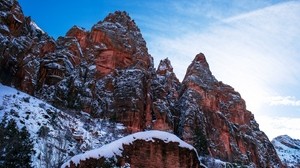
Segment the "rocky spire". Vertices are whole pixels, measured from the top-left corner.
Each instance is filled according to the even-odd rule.
[[[240,163],[244,165],[250,165],[254,163],[257,167],[280,167],[281,163],[274,148],[264,133],[260,131],[253,115],[246,108],[245,102],[237,92],[230,86],[217,81],[210,71],[209,66],[203,54],[198,54],[189,67],[182,85],[183,85],[178,102],[178,109],[180,113],[179,135],[186,141],[194,145],[198,150],[198,152],[203,154],[208,153],[212,156],[226,161]],[[202,141],[206,143],[198,143]]]
[[[165,59],[160,61],[159,65],[157,69],[157,74],[164,75],[168,72],[173,73],[173,68],[169,59],[167,58]]]
[[[212,83],[218,82],[212,74],[209,68],[209,64],[208,64],[204,55],[204,54],[201,53],[197,55],[196,56],[195,58],[188,68],[184,79],[183,82],[183,83],[192,81],[198,85],[205,88],[212,88],[210,87],[214,84]]]
[[[113,13],[111,13],[102,21],[107,22],[118,24],[119,24],[126,28],[127,30],[136,31],[140,32],[140,31],[134,20],[130,17],[128,13],[124,11],[117,11]]]
[[[152,79],[151,89],[153,93],[153,111],[152,115],[153,121],[153,128],[156,129],[172,131],[175,129],[178,122],[177,118],[178,114],[176,112],[175,105],[178,99],[178,91],[180,87],[180,83],[173,71],[173,68],[169,59],[165,59],[160,61],[160,63],[156,72],[156,76]]]

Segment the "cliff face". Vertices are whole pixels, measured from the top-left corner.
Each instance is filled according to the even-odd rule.
[[[178,109],[180,113],[179,135],[187,142],[194,145],[200,153],[208,153],[212,156],[226,161],[250,165],[253,163],[259,167],[280,167],[282,166],[274,148],[264,133],[260,131],[258,125],[254,119],[253,114],[246,109],[245,101],[241,98],[240,94],[231,87],[216,80],[210,71],[204,55],[199,53],[187,70],[187,73],[182,83],[183,86],[180,93],[180,97],[178,103]],[[199,143],[199,141],[204,140],[204,144]]]
[[[173,72],[173,67],[168,59],[162,60],[156,72],[153,65],[153,58],[149,55],[146,44],[139,29],[126,12],[116,12],[108,15],[104,20],[97,23],[89,30],[74,26],[64,36],[55,40],[42,31],[29,17],[25,17],[17,1],[0,1],[0,82],[6,85],[13,86],[32,95],[43,99],[57,107],[77,112],[82,111],[90,114],[92,118],[99,118],[108,119],[112,122],[120,122],[124,124],[128,133],[153,129],[166,131],[174,133],[190,144],[195,146],[200,155],[208,155],[225,161],[238,163],[242,165],[254,165],[258,167],[282,167],[281,163],[272,145],[264,133],[260,131],[253,115],[246,108],[245,102],[238,93],[230,86],[216,80],[210,71],[209,66],[203,54],[198,54],[188,69],[184,79],[181,84]],[[139,144],[143,144],[149,148],[157,148],[151,143],[141,141],[133,146],[128,146],[128,151],[140,148]],[[159,143],[161,147],[174,148],[163,143]],[[170,149],[160,149],[164,153]]]
[[[40,97],[57,106],[80,110],[90,113],[95,117],[110,118],[116,121],[121,121],[128,126],[128,130],[134,132],[145,128],[150,126],[152,117],[145,118],[145,116],[151,116],[151,102],[150,95],[151,79],[154,72],[152,57],[147,53],[146,43],[142,37],[140,31],[134,22],[126,12],[117,12],[108,16],[103,20],[94,25],[90,31],[74,26],[67,33],[65,37],[59,37],[56,41],[40,30],[30,18],[24,17],[22,11],[17,2],[13,1],[4,1],[2,7],[5,14],[1,15],[1,27],[3,30],[0,37],[2,54],[0,60],[1,80],[4,84],[14,86],[21,90],[36,96]]]
[[[48,36],[36,26],[36,24],[28,17],[24,17],[24,16],[20,7],[16,1],[1,1],[0,30],[0,81],[5,84],[14,86],[31,94],[33,94],[38,80],[38,69],[40,65],[40,61],[44,56],[45,54],[54,50],[56,45],[55,41]]]

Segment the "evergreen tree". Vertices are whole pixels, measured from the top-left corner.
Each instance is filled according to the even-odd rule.
[[[197,151],[200,156],[208,155],[209,154],[208,149],[208,143],[206,137],[200,128],[200,127],[197,126],[194,131],[194,147],[195,147]]]
[[[6,126],[7,116],[5,115],[0,124],[0,167],[4,167],[2,166],[4,162],[5,152],[5,145],[6,147],[5,141],[6,143],[5,139],[6,131],[5,133],[6,128],[5,130]]]
[[[9,120],[5,129],[4,142],[4,154],[5,152],[4,161],[4,167],[12,167],[17,166],[13,163],[17,162],[16,157],[15,157],[18,153],[17,149],[18,150],[20,146],[20,145],[18,141],[19,139],[19,131],[17,128],[15,121],[11,119],[12,120]]]
[[[19,136],[20,138],[21,146],[20,150],[21,154],[20,154],[18,159],[21,165],[23,165],[23,167],[30,167],[31,159],[31,155],[32,155],[34,151],[33,150],[33,146],[31,138],[30,140],[30,135],[25,126],[21,129],[20,136]]]
[[[12,119],[7,122],[7,118],[4,118],[0,124],[0,130],[1,134],[0,139],[0,168],[14,167],[21,168],[27,168],[31,167],[31,155],[33,152],[33,145],[28,132],[24,126],[20,131],[19,131],[15,121]]]

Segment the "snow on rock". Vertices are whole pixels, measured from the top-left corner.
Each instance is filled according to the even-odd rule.
[[[159,66],[158,67],[158,71],[160,71],[169,70],[169,68],[172,72],[173,68],[171,65],[170,60],[169,62],[168,58],[164,60],[161,60]]]
[[[88,151],[82,154],[77,155],[73,157],[67,162],[61,166],[62,168],[66,167],[70,167],[71,162],[72,163],[76,165],[77,165],[82,161],[86,160],[90,158],[95,158],[95,159],[103,157],[106,158],[111,158],[117,156],[121,156],[124,149],[124,145],[128,145],[132,144],[136,141],[140,140],[149,141],[155,142],[157,138],[158,139],[164,141],[164,143],[174,142],[178,143],[178,147],[186,148],[190,150],[194,150],[196,152],[193,146],[190,145],[178,138],[176,135],[166,132],[154,130],[150,130],[152,131],[147,131],[135,133],[122,138],[111,143],[103,146],[101,148]]]
[[[287,167],[300,167],[300,140],[296,139],[293,139],[287,135],[283,135],[277,137],[272,140],[272,144],[273,144],[276,150],[279,157],[284,164],[286,164]]]
[[[30,24],[33,29],[36,30],[41,31],[44,35],[45,32],[33,21],[31,21]]]
[[[10,32],[9,28],[5,25],[0,24],[0,31]]]
[[[12,119],[16,121],[17,125],[20,129],[25,126],[30,134],[33,142],[35,154],[32,157],[32,167],[44,168],[45,167],[58,167],[71,157],[79,153],[96,148],[98,148],[119,138],[124,136],[124,128],[123,124],[110,122],[108,120],[91,118],[88,114],[83,112],[79,113],[75,113],[70,111],[62,111],[54,107],[39,99],[22,92],[10,87],[0,84],[0,122],[5,115],[8,120]]]

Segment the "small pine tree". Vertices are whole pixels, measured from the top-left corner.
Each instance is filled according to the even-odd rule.
[[[20,135],[19,138],[20,136],[21,150],[20,148],[21,153],[19,159],[20,164],[24,166],[25,165],[27,166],[25,167],[30,167],[31,159],[31,155],[32,155],[34,151],[33,150],[33,144],[31,138],[30,140],[30,135],[25,126],[21,129]]]
[[[199,154],[200,155],[202,156],[207,155],[209,154],[208,149],[208,143],[206,138],[202,131],[199,127],[196,127],[194,131],[194,145],[196,149]]]
[[[3,167],[5,154],[5,149],[6,143],[5,139],[6,133],[6,128],[5,130],[6,126],[7,122],[6,122],[7,120],[7,116],[5,115],[0,124],[0,168]]]
[[[15,121],[11,119],[12,120],[9,120],[5,128],[4,127],[4,132],[3,147],[1,151],[3,151],[3,166],[6,167],[14,167],[18,165],[13,164],[17,161],[15,156],[18,154],[18,148],[20,147],[18,143],[18,138],[19,132],[16,125]]]
[[[31,167],[31,156],[33,152],[33,145],[28,132],[24,126],[20,131],[19,131],[15,121],[13,119],[9,120],[6,124],[7,119],[5,117],[0,124],[0,131],[2,136],[0,138],[0,168],[5,167],[22,167],[27,168]]]

